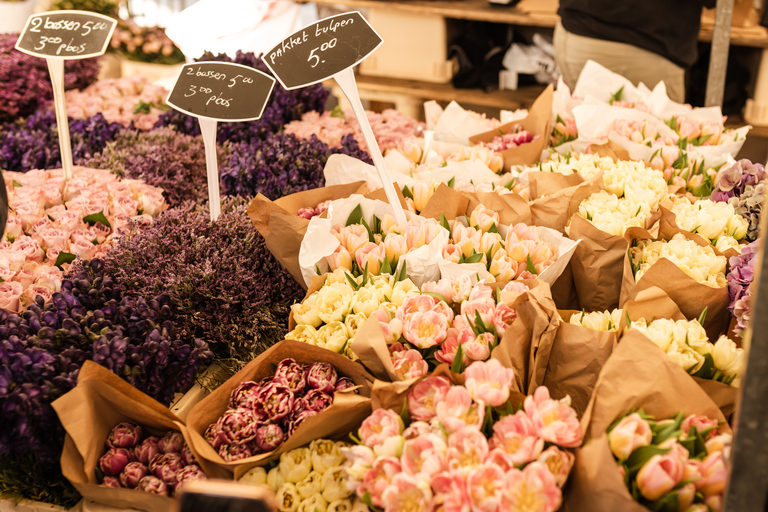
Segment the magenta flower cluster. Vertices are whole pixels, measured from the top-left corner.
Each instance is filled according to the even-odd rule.
[[[340,377],[331,363],[317,362],[307,366],[288,357],[278,364],[273,377],[264,379],[260,382],[244,381],[230,395],[229,407],[216,423],[211,424],[205,433],[205,438],[218,452],[225,461],[232,462],[277,449],[295,430],[304,420],[325,410],[332,404],[334,392],[354,386],[353,382],[345,377]]]
[[[99,459],[99,469],[103,474],[102,485],[106,487],[129,488],[162,495],[169,495],[189,481],[208,479],[179,432],[170,431],[161,438],[151,436],[143,437],[143,427],[133,422],[121,422],[113,428],[106,441],[107,452]]]

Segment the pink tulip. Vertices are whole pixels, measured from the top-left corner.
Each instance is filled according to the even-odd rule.
[[[693,504],[694,498],[695,500],[696,488],[693,483],[688,483],[681,488],[677,491],[678,503],[678,510],[685,511],[689,509]]]
[[[384,247],[375,243],[367,242],[354,253],[355,259],[360,269],[367,269],[368,273],[374,275],[378,275],[380,272],[380,268],[385,256]]]
[[[540,385],[531,396],[526,397],[524,404],[524,409],[536,428],[539,436],[546,441],[565,447],[576,447],[580,445],[582,440],[582,434],[576,413],[570,406],[570,401],[569,397],[560,401],[551,399],[548,388]]]
[[[385,512],[431,512],[434,508],[432,492],[429,485],[422,483],[406,474],[400,473],[393,478],[391,483],[382,494],[382,498]]]
[[[466,425],[481,426],[484,418],[485,408],[481,405],[474,403],[468,389],[462,386],[453,386],[447,393],[443,401],[439,402],[436,407],[436,415],[437,419],[449,433],[460,429]]]
[[[506,330],[516,319],[517,315],[516,311],[502,303],[500,303],[495,307],[491,321],[496,329],[499,338],[503,337]]]
[[[455,358],[459,346],[474,340],[475,336],[473,331],[469,328],[459,329],[452,327],[447,330],[446,340],[440,345],[440,349],[435,354],[435,358],[442,363],[452,364]],[[469,363],[470,359],[466,353],[463,353],[463,361],[465,365]]]
[[[372,463],[372,467],[364,475],[362,484],[358,489],[358,494],[364,496],[366,492],[370,495],[373,505],[380,508],[385,507],[382,497],[387,488],[392,484],[392,481],[395,476],[402,473],[401,463],[397,458],[391,457],[379,457]]]
[[[442,500],[442,508],[444,512],[472,512],[472,505],[467,486],[466,477],[462,471],[455,470],[441,473],[437,475],[433,478],[431,484],[436,495],[437,501]]]
[[[480,466],[489,451],[488,441],[480,430],[473,426],[465,426],[449,435],[448,440],[448,460],[450,469],[467,469],[473,466]]]
[[[621,419],[608,435],[608,439],[612,452],[617,459],[625,461],[636,448],[649,445],[652,438],[652,432],[649,424],[637,413],[633,413]]]
[[[486,361],[490,356],[491,346],[495,344],[496,339],[494,335],[490,333],[481,333],[463,345],[463,350],[467,357],[472,361]]]
[[[340,245],[332,254],[326,257],[326,259],[332,271],[339,268],[343,268],[351,271],[353,268],[353,262],[352,257],[347,249]]]
[[[533,462],[521,470],[514,468],[506,473],[502,498],[502,507],[507,510],[526,510],[525,507],[532,512],[553,512],[559,508],[562,502],[562,493],[553,476],[545,466],[539,462]]]
[[[359,430],[359,434],[360,438],[365,445],[372,447],[384,441],[391,436],[396,436],[402,434],[404,427],[402,419],[398,414],[391,410],[382,408],[376,410],[367,418],[363,422]]]
[[[683,472],[683,466],[677,456],[666,454],[664,455],[654,455],[645,463],[638,473],[636,479],[640,492],[646,499],[654,501],[659,499],[670,491],[682,480]]]
[[[426,349],[430,348],[445,340],[448,327],[448,320],[445,316],[433,311],[417,312],[409,316],[403,323],[403,336],[406,340],[419,348]]]
[[[431,477],[447,469],[447,459],[446,461],[447,447],[445,441],[435,434],[429,433],[410,440],[407,440],[404,444],[401,459],[403,471],[408,474],[410,478],[416,475]]]
[[[562,450],[553,445],[548,448],[539,456],[538,461],[545,465],[552,475],[553,475],[558,486],[562,488],[566,482],[575,459],[574,455],[567,451]]]
[[[402,305],[397,309],[396,317],[404,323],[415,313],[419,313],[432,312],[438,300],[428,295],[416,295],[411,297],[406,298]]]
[[[496,406],[500,406],[508,401],[510,388],[514,380],[514,373],[512,369],[504,368],[500,362],[494,359],[486,361],[477,361],[473,363],[465,370],[464,374],[466,378],[465,386],[471,395],[475,400],[480,401],[487,405]]]
[[[711,454],[715,452],[722,452],[727,450],[730,446],[732,442],[732,434],[723,433],[710,438],[705,442],[705,446],[708,454]]]
[[[479,313],[480,318],[484,323],[489,324],[492,322],[495,305],[492,299],[488,300],[482,299],[476,299],[465,302],[461,304],[461,315],[469,318],[471,322],[475,322],[476,315]]]
[[[429,373],[428,363],[423,358],[422,354],[415,349],[392,353],[392,358],[394,370],[397,376],[404,380],[420,377]]]
[[[709,439],[714,436],[717,432],[718,420],[707,418],[706,416],[688,415],[683,421],[681,425],[681,430],[687,435],[690,431],[692,427],[695,427],[699,433],[709,430],[711,431],[706,435],[705,440]]]
[[[542,452],[544,445],[544,440],[538,438],[533,422],[523,411],[518,411],[514,414],[505,416],[493,425],[494,433],[490,440],[491,448],[500,449],[505,453],[513,466],[522,465],[537,459]]]
[[[467,486],[473,511],[486,512],[494,512],[498,510],[501,504],[502,496],[505,485],[505,475],[501,468],[494,466],[482,466],[470,471],[467,476]]]
[[[436,376],[425,378],[414,386],[408,395],[408,408],[412,419],[428,421],[432,419],[436,414],[436,405],[444,400],[446,395],[451,388],[451,382],[445,377]]]
[[[723,460],[722,452],[714,452],[709,455],[702,461],[701,468],[701,472],[703,480],[696,482],[696,488],[706,496],[718,495],[723,494],[728,476],[728,472]]]

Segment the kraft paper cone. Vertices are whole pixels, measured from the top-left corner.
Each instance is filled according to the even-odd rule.
[[[558,309],[564,309],[581,310],[574,279],[571,260],[568,265],[560,276],[551,287],[551,293],[554,301]]]
[[[502,294],[502,301],[517,312],[517,317],[514,323],[508,327],[498,345],[493,349],[491,357],[500,361],[505,367],[512,368],[515,373],[515,389],[525,395],[531,394],[536,387],[542,385],[559,323],[559,318],[548,284],[534,280],[524,280],[531,290],[522,293],[506,292]]]
[[[584,182],[580,185],[558,191],[550,195],[536,199],[530,203],[533,225],[547,227],[560,231],[565,234],[565,228],[571,216],[570,210],[574,196],[579,197],[583,196],[586,197],[594,191],[599,191],[599,186],[595,183]]]
[[[662,203],[659,208],[660,212],[660,224],[664,226],[670,232],[677,230],[684,232],[686,232],[676,224],[676,214],[670,210]],[[710,245],[717,255],[722,255],[729,259],[734,256],[738,256],[740,252],[732,248],[722,252],[712,245],[708,239],[697,233],[692,233],[690,239],[695,240],[701,245]]]
[[[723,415],[728,419],[734,414],[736,408],[736,404],[739,398],[739,388],[721,382],[693,377],[693,378],[701,388],[712,400],[720,409]]]
[[[520,126],[534,135],[539,135],[539,138],[523,145],[500,152],[504,159],[504,170],[509,173],[511,167],[516,165],[531,166],[540,158],[541,153],[547,146],[551,129],[552,105],[554,86],[550,84],[534,102],[527,117],[519,121],[515,121],[502,125],[498,128],[474,136],[469,139],[472,144],[485,143],[491,142],[496,136],[509,131],[517,126]]]
[[[532,226],[532,218],[530,208],[527,202],[517,194],[475,193],[459,192],[441,183],[420,214],[420,216],[440,220],[442,213],[448,221],[461,216],[469,217],[477,206],[481,205],[499,214],[499,224],[510,226],[521,222]]]
[[[661,288],[678,306],[685,317],[690,320],[698,318],[706,306],[707,310],[704,327],[710,340],[716,341],[721,334],[726,333],[731,318],[727,308],[730,301],[727,287],[715,288],[699,283],[685,273],[669,260],[662,258],[643,274],[639,282],[635,282],[629,252],[624,257],[624,266],[620,302],[622,306],[627,301],[636,298],[639,292],[651,287]],[[625,235],[629,245],[636,239],[670,239],[674,234],[669,226],[659,222],[659,237],[655,238],[646,230],[639,228],[629,228]],[[679,230],[685,236],[703,246],[710,246],[700,241],[698,236]]]
[[[441,183],[430,198],[424,208],[419,214],[423,217],[440,220],[441,214],[445,216],[447,220],[452,220],[457,217],[467,215],[470,200],[468,196],[442,183]]]
[[[374,379],[358,364],[332,351],[291,340],[284,340],[263,353],[195,406],[189,414],[187,425],[190,445],[194,446],[197,457],[217,466],[228,474],[234,473],[238,477],[252,467],[263,464],[283,453],[302,446],[317,438],[324,438],[351,431],[371,412],[370,389]],[[275,366],[285,358],[292,358],[303,365],[321,361],[331,363],[341,375],[349,377],[358,387],[358,394],[352,391],[335,392],[332,406],[319,414],[308,418],[296,430],[278,449],[234,462],[225,462],[204,438],[203,434],[209,425],[217,421],[227,409],[231,392],[245,380],[259,381],[274,374]]]
[[[554,399],[562,399],[568,394],[571,398],[571,405],[580,417],[584,413],[591,397],[601,369],[611,354],[617,342],[617,334],[612,331],[608,332],[598,331],[568,323],[572,313],[579,314],[579,312],[561,312],[562,318],[558,326],[551,350],[543,382]]]
[[[363,180],[353,183],[323,187],[308,190],[284,196],[274,201],[275,205],[292,214],[296,214],[301,208],[310,207],[316,207],[323,202],[347,197],[353,194],[364,194],[368,193],[368,188]]]
[[[535,199],[553,194],[556,192],[563,189],[577,186],[585,182],[582,176],[577,173],[566,175],[558,172],[534,171],[527,174],[529,182],[530,198]]]
[[[379,380],[394,382],[400,380],[395,371],[386,340],[376,317],[370,317],[360,328],[353,339],[351,346],[352,350],[358,357],[361,364],[373,375]]]
[[[79,373],[77,387],[52,403],[67,434],[61,459],[62,472],[84,498],[118,508],[131,508],[152,512],[164,512],[171,508],[173,501],[169,498],[131,489],[101,487],[97,482],[95,470],[99,460],[105,451],[105,441],[114,426],[123,421],[133,421],[140,424],[148,434],[161,436],[170,431],[183,431],[184,425],[168,408],[144,394],[105,368],[91,361],[86,361]],[[223,477],[222,473],[214,466],[200,464],[210,477]]]

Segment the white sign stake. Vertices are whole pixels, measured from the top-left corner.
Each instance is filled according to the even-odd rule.
[[[219,183],[219,173],[217,159],[217,146],[216,141],[217,125],[217,121],[213,119],[199,117],[198,119],[201,129],[205,150],[210,217],[212,221],[216,221],[221,213],[221,205]]]
[[[52,84],[55,112],[58,130],[59,138],[60,155],[64,179],[66,181],[70,180],[73,176],[73,160],[69,126],[65,99],[64,82],[64,59],[54,58],[46,58]]]

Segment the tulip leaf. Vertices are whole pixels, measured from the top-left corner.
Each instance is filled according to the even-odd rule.
[[[451,231],[450,226],[444,214],[442,212],[441,214],[440,221],[440,225],[444,228],[450,233]]]
[[[341,105],[337,105],[331,112],[329,116],[339,118],[344,118],[345,116],[343,111],[340,106]]]
[[[668,121],[667,119],[666,124],[673,130],[677,132],[678,131],[678,127],[676,118],[673,115]]]
[[[674,491],[667,494],[658,500],[649,505],[650,510],[653,512],[678,512],[678,503],[679,501],[677,492]]]
[[[410,188],[406,185],[403,189],[402,192],[404,197],[413,200],[414,198],[413,194]]]
[[[530,256],[531,255],[527,255],[526,270],[529,272],[534,275],[538,275],[538,274]]]
[[[475,253],[466,258],[465,257],[464,263],[476,263],[481,262],[484,255],[485,254],[479,253]]]
[[[400,415],[405,425],[409,425],[410,423],[410,415],[408,407],[408,401],[407,396],[405,400],[404,400],[402,408],[400,412]]]
[[[315,270],[317,275],[322,275],[322,272],[318,265],[316,263],[315,268]]]
[[[450,305],[450,303],[445,296],[436,292],[422,291],[419,293],[433,297]]]
[[[359,203],[352,211],[349,216],[346,222],[346,226],[354,225],[355,224],[359,224],[362,219],[362,208]]]
[[[370,243],[375,243],[375,241],[374,234],[371,228],[365,220],[361,218],[360,222],[365,228],[368,234]]]
[[[622,100],[622,99],[624,88],[623,84],[615,93],[611,95],[610,102],[611,103]]]
[[[630,317],[628,313],[628,311],[625,312],[626,320],[626,327],[628,328],[631,326],[632,322]]]
[[[389,259],[385,257],[381,265],[380,273],[383,274],[391,274],[392,272],[392,268]]]
[[[18,182],[15,179],[14,181],[13,179],[12,184],[14,188],[21,187],[23,186]]]
[[[382,234],[381,231],[381,220],[378,216],[374,215],[372,219],[372,225],[373,223],[372,229],[375,235],[376,234]]]
[[[715,372],[714,360],[711,354],[707,354],[703,356],[704,358],[704,362],[700,368],[695,372],[691,374],[692,376],[710,380]]]
[[[364,287],[367,284],[369,276],[368,271],[368,262],[366,262],[363,274],[361,284],[360,282],[360,287]]]
[[[495,221],[487,231],[489,233],[497,233],[498,235],[499,231],[498,228]]]
[[[475,310],[475,324],[478,328],[478,331],[481,333],[489,332],[490,331],[490,327],[486,325],[481,316],[479,310]]]
[[[504,189],[505,188],[509,190],[513,190],[511,189],[513,188],[515,183],[515,179],[514,178],[512,179],[504,185]]]
[[[659,426],[658,422],[652,426],[653,437],[651,443],[655,445],[661,444],[668,439],[675,437],[679,437],[681,433],[680,427],[684,418],[684,414],[679,413],[672,422],[664,423],[660,426]]]
[[[369,508],[369,509],[374,510],[375,508],[373,504],[372,503],[372,499],[369,491],[366,491],[364,495],[361,499]]]
[[[72,263],[77,257],[77,255],[62,251],[58,255],[54,265],[57,267],[62,268],[62,265],[66,263]]]
[[[406,279],[407,275],[406,267],[407,265],[407,261],[403,260],[403,264],[401,268],[400,272],[397,278],[396,282],[402,281]]]
[[[354,278],[347,272],[345,272],[345,276],[347,280],[350,284],[353,289],[353,290],[357,291],[360,287]]]
[[[83,221],[90,225],[94,225],[96,223],[101,223],[111,229],[111,225],[104,214],[103,211],[99,211],[99,212],[83,217]]]
[[[698,319],[698,323],[701,325],[703,325],[706,319],[706,318],[708,307],[705,307],[700,316]]]
[[[464,370],[463,355],[464,357],[463,350],[463,345],[459,344],[453,361],[450,368],[451,372],[458,374],[462,373]]]
[[[637,447],[630,455],[625,462],[628,472],[637,472],[653,455],[662,455],[670,451],[670,448],[662,448],[652,445]]]
[[[447,181],[447,186],[451,188],[453,188],[455,183],[455,176],[452,176],[448,182]]]
[[[97,481],[101,484],[102,483],[105,476],[104,472],[97,466],[95,469],[95,473]]]

